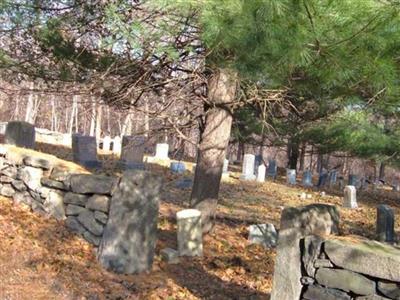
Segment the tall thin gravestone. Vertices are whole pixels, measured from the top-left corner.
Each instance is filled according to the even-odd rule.
[[[243,158],[243,162],[242,173],[240,176],[240,179],[245,180],[255,180],[256,178],[255,173],[254,175],[254,170],[255,156],[252,154],[245,154]]]
[[[356,194],[356,190],[355,186],[353,186],[349,185],[345,187],[344,192],[344,199],[343,206],[347,208],[356,208],[358,207],[357,203]]]
[[[390,206],[381,204],[377,206],[377,222],[376,227],[377,235],[377,239],[382,242],[392,242],[395,240],[394,223],[395,219],[393,210]]]
[[[110,151],[110,148],[111,140],[110,136],[105,136],[103,139],[103,151],[108,151],[106,152]]]
[[[121,153],[121,147],[122,149],[121,142],[121,138],[120,136],[116,136],[115,138],[114,136],[113,143],[113,152],[115,155],[119,155],[120,157]]]
[[[276,160],[269,160],[268,164],[267,175],[269,177],[273,177],[271,178],[276,179],[277,175],[277,165]]]
[[[159,198],[161,193],[162,183],[161,178],[144,171],[136,170],[125,171],[111,200],[108,220],[106,225],[99,250],[99,260],[105,268],[117,273],[132,274],[150,270],[153,262],[157,237],[157,224],[159,209]]]
[[[263,164],[262,164],[258,166],[257,174],[257,178],[256,181],[259,182],[263,182],[265,181],[266,169],[265,165]]]
[[[31,124],[26,122],[20,121],[12,121],[7,124],[5,132],[5,143],[17,146],[17,147],[21,147],[33,149],[35,145],[35,127]]]
[[[348,177],[348,185],[355,186],[357,185],[357,175],[351,174]]]
[[[73,160],[77,163],[90,168],[96,168],[101,166],[101,163],[97,159],[97,149],[96,138],[92,136],[85,136],[78,134],[72,134],[72,142]]]

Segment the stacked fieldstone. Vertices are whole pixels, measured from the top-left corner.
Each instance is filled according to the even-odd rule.
[[[391,299],[400,299],[400,249],[389,245],[373,241],[361,240],[340,239],[336,238],[325,239],[315,236],[308,236],[301,241],[302,264],[303,276],[301,280],[303,287],[301,299],[313,300],[316,299],[336,300],[359,299],[374,299],[378,300]]]
[[[67,227],[81,235],[89,242],[97,246],[100,244],[105,224],[107,224],[111,193],[117,182],[117,178],[100,175],[84,174],[74,174],[66,167],[55,163],[46,156],[40,157],[39,153],[26,151],[12,147],[0,146],[0,195],[12,198],[15,204],[21,204],[29,206],[33,211],[42,215],[51,216],[59,220],[65,220]]]

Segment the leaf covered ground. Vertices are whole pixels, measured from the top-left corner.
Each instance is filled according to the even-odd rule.
[[[286,206],[296,206],[314,203],[329,203],[339,205],[341,216],[340,235],[359,235],[374,239],[375,233],[376,205],[382,203],[390,204],[394,209],[397,216],[400,212],[398,201],[400,194],[391,191],[363,192],[358,195],[359,208],[355,210],[341,208],[342,194],[336,190],[327,191],[327,195],[323,197],[318,190],[305,190],[300,187],[290,187],[284,184],[284,178],[262,184],[242,182],[237,179],[239,173],[233,173],[233,177],[222,183],[217,222],[213,232],[204,238],[204,257],[194,259],[182,258],[180,264],[169,265],[159,259],[159,251],[165,247],[176,248],[176,228],[174,216],[178,210],[186,207],[191,191],[174,188],[179,176],[170,174],[168,170],[154,165],[151,170],[165,177],[165,186],[160,209],[159,232],[155,261],[152,271],[144,274],[127,276],[113,274],[102,269],[96,260],[94,248],[77,236],[68,232],[62,222],[37,216],[23,207],[13,205],[10,199],[0,198],[0,299],[223,299],[268,299],[271,290],[275,250],[269,250],[247,242],[248,224],[272,222],[278,229],[281,210]],[[303,200],[299,196],[303,192],[310,194],[312,199]],[[395,224],[396,232],[400,231],[399,217]]]

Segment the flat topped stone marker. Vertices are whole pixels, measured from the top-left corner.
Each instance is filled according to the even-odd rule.
[[[177,212],[176,216],[177,220],[177,229],[178,251],[180,256],[203,256],[202,232],[201,211],[194,209],[188,209]]]
[[[377,234],[377,239],[382,242],[393,242],[395,239],[394,223],[395,223],[394,211],[393,210],[390,206],[381,204],[377,206],[377,222],[376,226]]]
[[[113,143],[113,149],[112,149],[114,154],[117,155],[121,155],[121,150],[122,146],[121,141],[121,137],[119,136],[115,136],[112,143]]]
[[[358,207],[356,197],[356,190],[355,186],[354,186],[349,185],[345,187],[344,192],[344,197],[343,206],[347,208],[356,208]]]
[[[269,160],[268,164],[267,175],[269,177],[273,177],[271,178],[276,179],[277,175],[277,164],[275,160]]]
[[[303,173],[303,175],[302,182],[303,186],[310,187],[313,185],[312,182],[312,175],[311,171],[307,170]]]
[[[242,174],[240,175],[240,179],[245,180],[255,180],[256,178],[254,172],[255,156],[252,154],[245,154],[243,160]]]
[[[86,167],[93,168],[100,167],[101,163],[97,159],[97,149],[96,138],[92,136],[85,136],[78,134],[73,134],[72,137],[72,142],[73,160],[77,163],[82,165]]]
[[[33,149],[35,145],[35,127],[31,124],[26,122],[20,121],[12,121],[7,124],[5,132],[5,143],[7,144],[14,145],[18,147],[21,147]]]
[[[156,151],[155,158],[160,159],[169,159],[168,154],[169,148],[169,144],[165,143],[158,143],[160,144],[156,144]]]
[[[102,149],[105,151],[110,151],[111,139],[111,137],[109,136],[105,136],[103,139],[103,145]]]
[[[145,136],[123,136],[122,143],[122,148],[119,162],[121,166],[125,168],[138,169],[144,169],[143,159],[144,157],[144,153],[146,138]]]
[[[287,169],[286,176],[287,174],[287,183],[291,185],[296,185],[296,170],[294,169]]]

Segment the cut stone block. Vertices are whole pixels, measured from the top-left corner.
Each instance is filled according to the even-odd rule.
[[[118,273],[132,274],[150,270],[153,262],[157,237],[157,223],[159,208],[159,199],[161,192],[162,182],[161,178],[144,171],[134,170],[125,171],[111,200],[109,217],[104,232],[98,255],[100,263],[107,269],[111,270]]]
[[[255,225],[250,225],[248,229],[249,231],[248,241],[252,244],[258,244],[263,246],[267,248],[275,247],[277,242],[277,233],[275,228],[273,224],[259,224]]]
[[[179,263],[179,255],[178,251],[175,250],[170,248],[165,248],[160,251],[160,254],[163,261],[165,261],[170,264],[175,264]]]
[[[201,211],[194,209],[188,209],[177,212],[176,216],[177,220],[177,230],[178,250],[180,256],[203,256],[202,232]]]
[[[12,121],[8,122],[5,133],[5,137],[4,140],[6,144],[16,145],[14,146],[33,149],[35,145],[35,127],[31,124],[26,122],[20,121]]]

